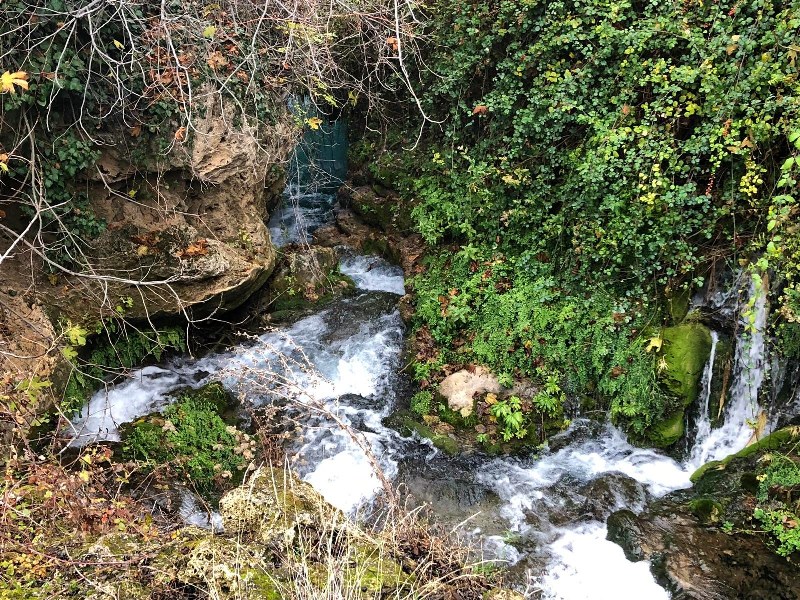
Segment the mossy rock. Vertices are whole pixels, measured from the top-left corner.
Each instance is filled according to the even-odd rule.
[[[782,447],[800,442],[800,426],[790,426],[779,430],[744,448],[738,452],[718,461],[712,461],[701,466],[689,477],[692,483],[699,486],[705,484],[704,480],[716,472],[726,470],[731,462],[740,459],[750,458],[759,453],[781,449]]]
[[[666,448],[672,445],[684,436],[685,428],[685,418],[684,409],[680,409],[661,421],[653,425],[648,429],[647,436],[647,440],[653,447],[660,448]]]
[[[660,334],[662,342],[660,353],[661,370],[659,374],[659,382],[674,399],[673,409],[663,418],[650,426],[644,435],[644,441],[650,445],[660,448],[666,448],[676,443],[685,434],[685,410],[697,400],[703,372],[710,355],[712,340],[710,330],[700,323],[685,323],[679,326],[664,328]]]
[[[702,523],[711,525],[719,523],[724,512],[724,508],[721,503],[711,498],[705,497],[690,500],[689,507],[691,511]]]
[[[661,355],[666,366],[660,376],[661,382],[669,391],[680,399],[684,407],[689,405],[697,399],[699,392],[699,386],[703,371],[710,355],[712,341],[710,331],[707,327],[699,323],[691,323],[663,329],[661,333],[662,344]]]
[[[691,296],[691,291],[687,286],[687,288],[674,291],[672,293],[667,299],[667,305],[671,319],[672,324],[679,324],[685,319],[688,314]]]
[[[435,447],[449,455],[453,456],[459,454],[462,450],[461,444],[450,436],[438,433],[430,426],[417,420],[416,416],[409,411],[402,410],[394,413],[385,420],[385,424],[399,432],[403,437],[409,437],[415,434],[422,438],[430,440]]]

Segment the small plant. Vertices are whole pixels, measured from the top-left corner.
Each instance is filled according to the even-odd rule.
[[[725,533],[729,535],[732,535],[734,531],[734,524],[730,521],[725,521],[721,526],[721,530]]]
[[[555,417],[562,411],[566,396],[559,384],[559,374],[555,373],[546,376],[546,382],[543,389],[533,397],[533,405],[544,415],[550,417]]]
[[[753,513],[753,517],[760,522],[764,531],[772,536],[776,553],[782,556],[789,556],[800,550],[800,517],[796,512],[796,504],[790,503],[791,491],[800,486],[800,464],[787,455],[775,455],[764,473],[758,476],[760,483],[757,497],[758,503]]]
[[[200,389],[183,392],[176,403],[166,408],[160,416],[147,417],[135,423],[123,445],[123,454],[127,459],[141,461],[150,469],[163,464],[168,464],[188,479],[201,494],[213,501],[218,500],[221,493],[241,482],[245,468],[254,457],[256,445],[253,439],[233,426],[225,423],[220,414],[228,400],[227,392],[216,382]]]
[[[421,416],[426,415],[430,413],[433,399],[433,394],[429,391],[419,391],[411,399],[410,407],[413,412]]]
[[[522,400],[517,396],[511,396],[504,400],[498,400],[494,394],[487,394],[487,402],[490,406],[490,413],[497,421],[501,428],[501,434],[504,441],[507,442],[514,438],[521,439],[527,435],[527,429],[523,426],[524,422],[524,415],[522,409]]]

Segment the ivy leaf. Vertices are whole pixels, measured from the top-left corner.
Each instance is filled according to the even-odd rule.
[[[67,346],[61,349],[62,354],[66,360],[71,361],[75,360],[78,356],[78,353],[73,346]]]

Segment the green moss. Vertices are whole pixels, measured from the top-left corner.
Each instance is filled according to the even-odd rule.
[[[691,512],[702,522],[706,524],[715,524],[720,522],[721,517],[724,513],[724,507],[718,502],[710,498],[705,497],[692,500],[689,505]]]
[[[676,325],[681,323],[686,317],[688,313],[691,296],[691,290],[687,287],[673,292],[671,296],[667,300],[667,305],[672,323]]]
[[[733,460],[751,457],[757,453],[769,450],[776,450],[788,444],[800,441],[800,427],[796,427],[792,426],[781,429],[744,448],[738,452],[718,461],[712,461],[703,465],[699,468],[691,475],[690,479],[693,484],[700,484],[702,479],[711,472],[725,469]]]
[[[699,385],[702,374],[709,357],[712,343],[710,332],[704,325],[696,323],[666,328],[661,332],[662,344],[662,354],[666,367],[660,377],[661,382],[671,393],[680,398],[686,407],[697,399],[699,391]]]
[[[213,502],[217,501],[221,493],[241,481],[244,466],[253,456],[255,444],[246,434],[227,424],[221,414],[231,403],[231,397],[219,383],[211,383],[197,390],[189,389],[177,393],[179,399],[163,411],[162,415],[153,415],[139,420],[124,429],[122,451],[123,459],[141,461],[147,469],[162,464],[169,464],[186,478],[200,493]]]
[[[683,437],[685,426],[685,419],[684,410],[679,410],[668,417],[652,426],[648,431],[648,442],[655,447],[660,448],[665,448],[673,444]]]
[[[461,450],[461,446],[458,441],[446,435],[438,433],[431,427],[418,421],[413,413],[406,411],[397,411],[386,420],[386,424],[396,430],[405,437],[409,437],[416,433],[420,437],[430,440],[434,446],[449,455],[457,455]]]

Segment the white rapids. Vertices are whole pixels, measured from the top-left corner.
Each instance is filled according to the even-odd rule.
[[[420,456],[418,441],[407,441],[381,423],[395,407],[404,330],[395,302],[405,291],[401,270],[376,257],[350,255],[341,260],[340,270],[354,280],[360,292],[290,326],[276,329],[225,352],[196,359],[183,357],[159,367],[149,367],[132,372],[126,381],[95,394],[69,430],[73,445],[119,439],[119,425],[164,408],[174,390],[218,380],[256,405],[270,403],[274,397],[291,397],[299,408],[298,429],[291,452],[295,469],[333,504],[354,516],[378,497],[385,481],[393,482],[410,461],[444,460],[431,446]],[[768,310],[764,288],[755,279],[749,289],[750,301],[738,335],[730,397],[721,427],[712,428],[708,407],[717,337],[713,336],[712,355],[703,378],[696,441],[682,463],[655,451],[633,447],[617,428],[577,419],[570,430],[553,440],[553,450],[537,458],[475,458],[468,477],[495,499],[491,517],[473,529],[495,556],[513,565],[533,556],[542,567],[528,582],[545,598],[556,600],[663,600],[670,595],[656,583],[646,562],[633,563],[626,560],[620,547],[606,539],[605,517],[615,509],[642,510],[648,500],[690,485],[689,475],[704,462],[721,458],[747,445],[760,410],[756,399],[766,371],[765,332]],[[305,239],[309,229],[328,219],[333,203],[293,195],[301,208],[277,213],[272,223],[274,237],[282,244]],[[188,521],[208,523],[187,497],[184,509]],[[595,507],[596,489],[603,489],[604,506]],[[464,518],[475,512],[468,506]]]

